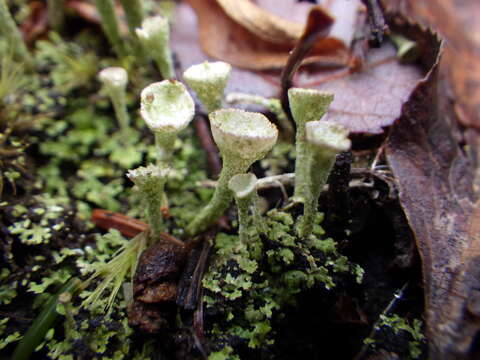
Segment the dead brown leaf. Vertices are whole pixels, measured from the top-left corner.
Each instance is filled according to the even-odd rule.
[[[282,19],[269,13],[247,0],[225,1],[187,0],[197,14],[198,20],[199,36],[200,43],[205,53],[214,58],[228,62],[236,66],[249,69],[260,70],[282,68],[286,63],[289,52],[303,31],[303,25]],[[315,57],[313,61],[326,60],[346,65],[349,55],[348,47],[342,41],[336,38],[329,37],[317,43],[311,55]]]
[[[27,43],[30,44],[34,42],[38,38],[47,32],[48,26],[48,20],[46,4],[42,2],[38,1],[33,1],[28,4],[29,8],[29,15],[21,25],[20,28],[24,38]]]
[[[474,191],[473,183],[476,169],[471,159],[457,142],[453,134],[455,129],[448,120],[451,115],[444,109],[440,110],[437,91],[438,65],[436,63],[431,72],[416,88],[403,108],[401,117],[392,129],[386,146],[387,158],[398,184],[401,203],[415,236],[422,260],[426,301],[426,318],[427,332],[430,343],[430,359],[440,359],[445,360],[478,358],[471,351],[480,328],[479,296],[480,282],[480,207],[479,194]]]
[[[402,65],[396,59],[396,49],[389,43],[384,43],[380,49],[369,49],[367,60],[361,72],[351,73],[346,69],[310,73],[306,70],[298,75],[296,79],[297,86],[316,88],[320,90],[335,93],[335,98],[327,114],[329,120],[338,122],[346,127],[353,133],[380,134],[400,116],[402,106],[407,99],[418,82],[425,74],[425,70],[416,65]]]
[[[324,58],[320,66],[302,67],[293,79],[293,86],[311,87],[334,92],[335,98],[328,115],[331,119],[347,126],[354,134],[382,134],[384,128],[389,126],[401,115],[401,108],[417,84],[425,75],[433,64],[432,57],[420,64],[402,65],[395,58],[396,50],[387,40],[380,49],[368,49],[363,72],[351,73],[348,68],[332,67],[333,63]],[[180,4],[177,8],[172,35],[172,43],[183,69],[193,64],[204,61],[208,58],[198,46],[195,22],[196,16],[186,4]],[[231,79],[225,92],[239,91],[269,97],[280,97],[280,82],[278,73],[243,70],[234,66]],[[232,21],[222,17],[221,23],[211,21],[211,31],[221,33],[229,43],[217,45],[227,52],[226,48],[235,46],[236,37],[229,38],[223,30],[222,21]],[[424,43],[425,32],[418,29],[416,33],[410,35],[413,39]],[[333,32],[346,34],[346,29],[335,30],[335,24]],[[337,3],[346,6],[344,1],[332,1],[333,7]],[[365,17],[356,20],[365,24]],[[353,21],[348,21],[350,28],[354,27]],[[258,55],[262,58],[263,54],[260,48]],[[250,55],[246,55],[246,61],[250,61]]]
[[[480,11],[480,1],[464,1],[444,0],[440,1],[418,0],[390,0],[385,2],[391,10],[401,11],[411,18],[436,30],[445,37],[445,55],[441,65],[441,74],[448,78],[453,88],[455,99],[455,109],[458,119],[463,125],[480,130],[480,24],[478,18]]]
[[[411,24],[398,15],[389,19],[390,25],[393,29],[410,39],[416,41],[422,53],[418,63],[412,64],[400,64],[396,58],[396,48],[386,39],[381,47],[368,50],[365,62],[361,71],[352,73],[347,69],[319,71],[305,69],[299,73],[296,79],[297,86],[318,88],[323,91],[332,92],[336,95],[327,115],[329,120],[338,122],[344,125],[354,134],[382,134],[386,128],[393,124],[401,116],[402,107],[418,84],[428,73],[436,61],[438,54],[438,40],[429,31]]]
[[[201,48],[200,43],[197,23],[198,19],[192,8],[183,1],[176,8],[171,35],[171,42],[172,48],[180,62],[180,67],[182,71],[190,66],[196,64],[203,62],[209,58]],[[278,96],[279,85],[263,74],[239,68],[234,66],[232,69],[230,80],[227,85],[226,92],[249,92],[268,97]],[[223,29],[219,27],[219,33]]]
[[[273,43],[294,45],[302,34],[304,26],[300,23],[286,20],[281,17],[264,10],[249,0],[216,0],[227,16],[252,33],[264,40]]]

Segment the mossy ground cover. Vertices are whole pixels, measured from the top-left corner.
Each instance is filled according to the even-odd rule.
[[[212,249],[201,285],[203,297],[203,346],[199,346],[192,311],[181,309],[167,335],[141,334],[128,324],[127,305],[130,301],[129,291],[122,287],[112,306],[108,309],[108,290],[90,307],[82,306],[82,301],[94,292],[100,280],[96,280],[71,297],[57,303],[58,320],[47,330],[33,356],[37,359],[201,359],[202,351],[210,351],[209,359],[230,359],[353,358],[365,342],[368,354],[397,353],[407,360],[426,356],[421,321],[422,297],[418,267],[397,262],[408,255],[409,239],[399,249],[398,216],[385,184],[371,179],[373,186],[357,186],[349,190],[349,208],[358,209],[343,222],[352,225],[330,233],[322,227],[324,215],[319,212],[311,237],[306,240],[297,238],[295,224],[302,207],[288,203],[279,189],[260,190],[265,231],[261,234],[251,233],[248,245],[239,241],[234,206],[226,214],[231,228],[218,229],[210,239]],[[90,221],[92,210],[98,207],[140,219],[144,216],[138,194],[124,174],[128,170],[155,160],[154,140],[138,114],[138,99],[141,89],[159,77],[153,66],[130,57],[119,60],[106,50],[105,41],[85,23],[79,30],[62,37],[54,33],[36,42],[34,49],[36,68],[34,72],[23,71],[5,50],[0,67],[1,122],[0,167],[2,183],[0,243],[0,358],[8,358],[43,307],[58,289],[70,279],[87,280],[92,271],[109,261],[129,240],[116,230],[102,231]],[[204,152],[191,126],[175,141],[173,166],[166,187],[169,202],[168,233],[188,242],[184,228],[212,197],[213,189],[205,184],[209,177]],[[131,127],[127,143],[122,140],[111,105],[95,77],[99,70],[110,65],[122,65],[130,74],[127,98]],[[259,177],[291,172],[294,167],[293,145],[282,140],[269,156],[252,167]],[[410,282],[393,312],[381,315],[398,290]],[[24,2],[15,0],[14,14],[19,22],[29,12]],[[378,319],[378,331],[371,333],[371,324]],[[148,1],[147,8],[154,13],[156,6]],[[293,189],[287,186],[287,195],[292,195]],[[8,45],[0,41],[3,50]]]

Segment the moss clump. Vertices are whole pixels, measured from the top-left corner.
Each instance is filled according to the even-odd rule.
[[[377,328],[384,330],[390,329],[397,338],[403,335],[408,336],[408,351],[403,351],[408,359],[417,359],[423,354],[422,347],[425,347],[425,342],[426,340],[422,329],[423,325],[421,320],[417,319],[413,319],[413,321],[403,318],[396,314],[388,315],[381,314],[380,317],[380,321]]]
[[[322,288],[327,291],[335,287],[335,278],[341,274],[352,277],[358,271],[358,267],[350,262],[337,251],[335,242],[331,239],[323,239],[324,232],[320,225],[322,218],[321,213],[317,218],[313,235],[308,241],[302,241],[295,235],[293,218],[290,213],[272,209],[266,216],[266,236],[253,236],[247,244],[240,242],[238,236],[223,234],[218,234],[215,240],[216,251],[209,271],[205,276],[203,282],[206,295],[206,313],[212,316],[213,325],[208,333],[213,343],[214,356],[222,356],[228,353],[229,358],[240,349],[249,349],[257,354],[266,353],[275,340],[274,324],[282,318],[287,307],[296,303],[296,296],[305,290],[314,287]]]

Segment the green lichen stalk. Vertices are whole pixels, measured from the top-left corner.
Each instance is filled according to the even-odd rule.
[[[145,209],[148,221],[151,231],[151,235],[155,240],[159,239],[160,233],[164,228],[163,217],[161,211],[164,195],[164,187],[167,179],[168,169],[159,167],[154,165],[150,165],[147,167],[140,167],[127,173],[127,176],[134,182],[137,187],[145,205]]]
[[[142,0],[119,0],[124,10],[125,15],[130,33],[134,36],[136,36],[135,29],[141,26],[144,16],[144,11],[143,7]]]
[[[244,173],[249,167],[252,164],[248,162],[240,162],[236,159],[227,155],[226,157],[223,157],[223,165],[214,194],[207,206],[202,210],[188,226],[187,231],[190,234],[196,234],[207,229],[210,226],[223,214],[230,204],[232,199],[232,194],[228,188],[228,183],[235,175]]]
[[[308,160],[306,139],[306,124],[311,121],[319,120],[326,112],[330,104],[333,100],[333,94],[326,93],[311,89],[291,88],[288,93],[290,108],[297,127],[296,132],[296,153],[295,176],[295,189],[294,196],[297,201],[305,202],[308,191]]]
[[[230,75],[231,69],[231,65],[224,62],[205,62],[201,64],[191,66],[182,74],[185,81],[196,93],[208,113],[212,112],[221,108],[224,95],[224,91]]]
[[[246,245],[250,243],[251,235],[256,234],[258,235],[259,230],[258,227],[258,221],[256,207],[257,194],[256,187],[257,179],[254,174],[248,173],[250,174],[240,174],[232,177],[228,184],[229,188],[233,193],[236,201],[238,210],[239,234],[240,241]]]
[[[168,133],[164,134],[160,133],[155,133],[155,145],[157,153],[157,164],[171,164],[174,148],[175,142],[177,138],[177,133]]]
[[[351,144],[348,138],[348,131],[342,126],[338,124],[326,121],[311,121],[306,126],[306,132],[308,164],[307,171],[308,179],[307,194],[304,204],[304,214],[298,229],[298,233],[300,237],[305,238],[309,236],[312,232],[313,227],[318,205],[318,199],[323,188],[327,181],[336,159],[336,155],[341,152],[349,150]]]
[[[113,47],[118,56],[123,57],[128,55],[125,45],[120,34],[118,23],[115,11],[114,0],[95,0],[95,4],[101,18],[101,24],[104,31],[109,41]]]
[[[13,49],[15,54],[24,61],[27,65],[32,66],[32,58],[27,48],[20,32],[14,20],[11,15],[6,3],[5,0],[0,0],[0,31],[2,35],[6,38],[8,43]]]
[[[129,116],[127,111],[126,98],[126,88],[128,80],[128,74],[122,67],[109,67],[102,70],[99,74],[99,79],[102,83],[105,91],[111,99],[118,122],[124,138],[128,137],[129,129]]]
[[[208,228],[218,219],[231,203],[232,195],[228,187],[228,183],[233,176],[245,172],[254,162],[263,158],[276,142],[278,134],[276,127],[262,114],[233,109],[224,109],[213,112],[209,116],[213,137],[220,151],[223,161],[223,166],[216,190],[210,202],[195,218],[187,227],[187,233],[194,235]]]
[[[143,20],[141,28],[136,28],[136,33],[145,50],[147,51],[149,56],[155,61],[161,74],[164,79],[170,79],[175,77],[175,73],[173,65],[172,56],[170,49],[169,20],[161,16],[153,16],[155,17],[150,17]]]

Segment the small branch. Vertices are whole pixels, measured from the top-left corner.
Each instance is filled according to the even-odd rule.
[[[148,224],[144,222],[123,214],[102,209],[94,209],[92,214],[91,221],[97,226],[104,230],[115,229],[119,231],[124,236],[132,238],[140,233],[148,230],[149,228]],[[167,233],[161,231],[160,236],[162,240],[181,246],[185,245],[182,241]]]
[[[267,189],[274,187],[293,186],[295,179],[295,173],[285,173],[285,174],[270,176],[262,178],[257,180],[257,190]],[[200,182],[200,186],[211,188],[215,188],[219,182],[212,180],[208,180]]]
[[[257,184],[257,189],[259,190],[274,187],[293,186],[295,181],[295,173],[286,173],[284,174],[271,176],[258,179]]]
[[[221,170],[221,163],[218,150],[213,140],[205,115],[197,115],[194,119],[193,124],[202,147],[206,152],[209,171],[211,177],[216,179],[219,175]]]
[[[192,281],[192,285],[196,285],[194,290],[197,298],[197,307],[194,313],[193,322],[194,339],[197,347],[206,360],[207,356],[208,350],[204,332],[203,303],[203,291],[202,280],[205,272],[208,259],[212,246],[212,242],[207,240],[203,242],[203,247]]]
[[[203,313],[203,292],[202,281],[208,262],[208,260],[212,246],[212,240],[217,232],[210,231],[206,236],[201,239],[202,243],[200,247],[196,246],[191,252],[178,286],[179,291],[176,302],[178,306],[186,310],[193,310],[193,323],[192,334],[196,346],[206,360],[208,351],[204,334]]]

